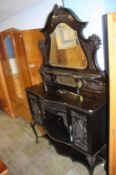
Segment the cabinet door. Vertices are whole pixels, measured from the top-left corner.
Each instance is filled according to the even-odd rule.
[[[3,71],[4,71],[5,82],[6,84],[9,97],[13,109],[16,116],[21,116],[25,118],[26,120],[30,121],[31,119],[31,114],[28,105],[25,92],[25,88],[29,87],[30,85],[30,79],[26,62],[24,46],[23,44],[22,37],[20,34],[20,31],[13,29],[12,30],[8,30],[1,33],[1,45],[2,59],[1,59]]]
[[[7,89],[7,87],[4,74],[3,72],[2,63],[1,65],[2,60],[1,62],[2,56],[0,51],[0,108],[10,115],[10,116],[15,117],[15,114],[13,110],[12,105],[10,101],[9,95]]]
[[[14,46],[14,50],[16,57],[17,62],[19,67],[19,71],[22,83],[23,88],[27,88],[27,87],[31,86],[31,81],[29,73],[28,65],[27,63],[25,49],[23,39],[22,33],[20,31],[16,30],[14,30],[11,34],[12,39],[15,44],[12,46]]]
[[[2,53],[4,54],[3,57],[2,61],[3,65],[3,68],[6,79],[7,86],[10,98],[12,100],[16,101],[18,97],[19,98],[23,98],[23,91],[20,79],[19,70],[19,69],[16,58],[13,47],[13,43],[11,39],[11,37],[9,33],[4,33],[2,36]]]
[[[0,36],[0,50],[1,58],[0,56],[1,62],[1,66],[3,70],[5,80],[4,78],[5,83],[6,82],[8,89],[7,87],[8,93],[10,96],[10,97],[12,100],[16,98],[16,93],[15,93],[16,91],[15,90],[13,78],[12,73],[12,69],[9,63],[10,63],[7,52],[6,51],[5,44],[4,46],[4,41]]]

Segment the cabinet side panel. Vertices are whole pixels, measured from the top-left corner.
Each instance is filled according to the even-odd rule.
[[[43,34],[38,30],[40,29],[29,29],[31,30],[26,30],[22,31],[23,35],[24,43],[26,52],[26,56],[28,64],[31,80],[32,85],[34,85],[38,83],[42,82],[41,76],[40,73],[40,69],[41,65],[43,62],[43,58],[41,52],[39,48],[39,44],[40,40],[43,40],[44,38]]]
[[[116,174],[116,12],[114,13],[112,13],[108,14],[107,19],[108,43],[108,50],[109,56],[108,54],[109,64],[109,101],[110,99],[109,110],[110,121],[109,130],[109,174],[112,175]]]

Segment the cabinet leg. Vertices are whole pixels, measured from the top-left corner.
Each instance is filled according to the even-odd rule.
[[[32,123],[31,121],[30,125],[35,135],[36,139],[36,143],[38,143],[38,137],[37,132],[35,128],[35,125],[38,123],[34,120],[32,120]]]
[[[92,175],[93,175],[94,169],[96,162],[96,157],[88,156],[86,156],[87,162],[88,160],[89,168],[89,174]]]
[[[107,159],[104,166],[104,170],[106,171],[106,174],[108,174],[108,160]]]

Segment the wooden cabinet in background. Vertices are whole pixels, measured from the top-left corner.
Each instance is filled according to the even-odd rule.
[[[19,30],[13,29],[9,29],[0,33],[0,100],[1,108],[11,116],[13,117],[20,116],[24,117],[26,120],[31,121],[31,116],[26,97],[25,90],[27,87],[31,86],[31,81],[26,57],[24,44],[21,31]]]
[[[43,60],[39,47],[39,40],[43,40],[44,36],[43,35],[39,30],[40,29],[32,29],[23,31],[15,29],[9,29],[0,33],[0,109],[4,110],[7,113],[12,117],[21,116],[27,120],[29,122],[33,121],[32,120],[32,115],[31,115],[25,92],[26,88],[36,84],[38,84],[42,81],[41,76],[39,72]],[[46,133],[40,125],[37,127],[39,128],[39,132],[43,135]]]
[[[31,81],[32,85],[38,84],[38,83],[42,82],[41,76],[39,70],[40,72],[41,63],[42,65],[43,61],[42,55],[39,48],[39,42],[44,39],[44,35],[38,30],[40,29],[32,29],[28,30],[24,30],[22,31],[23,35],[23,37],[25,48],[26,54],[29,70]]]

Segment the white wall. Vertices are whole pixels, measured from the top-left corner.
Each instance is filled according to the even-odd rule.
[[[0,24],[0,31],[10,28],[15,27],[13,28],[21,29],[25,29],[40,28],[44,27],[44,26],[46,19],[47,16],[52,9],[54,5],[55,4],[62,5],[62,0],[42,0],[37,3],[37,4],[25,9],[25,10],[15,15],[10,17],[6,20],[1,23]]]
[[[64,6],[73,10],[78,16],[82,21],[87,21],[89,22],[85,30],[84,29],[84,34],[85,38],[89,38],[87,37],[94,33],[98,35],[101,39],[101,40],[102,46],[101,44],[99,51],[98,49],[97,54],[96,56],[99,64],[102,70],[104,70],[105,69],[104,64],[104,60],[103,45],[103,30],[102,25],[103,27],[102,20],[102,16],[107,13],[114,11],[116,11],[116,0],[109,0],[111,1],[105,0],[64,0]]]
[[[116,0],[104,0],[104,13],[116,12]]]

